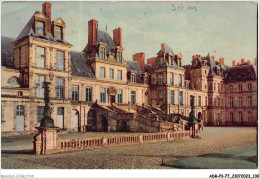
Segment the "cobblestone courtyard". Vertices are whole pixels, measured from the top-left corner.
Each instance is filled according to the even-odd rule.
[[[38,156],[32,155],[32,138],[27,136],[17,137],[2,137],[2,159],[1,157],[2,168],[7,169],[40,169],[49,168],[54,169],[58,168],[85,169],[95,169],[99,168],[112,169],[134,169],[138,168],[145,169],[168,169],[168,167],[161,166],[162,162],[166,163],[174,160],[206,154],[244,146],[251,145],[256,143],[256,128],[234,127],[205,127],[203,132],[198,135],[202,138],[196,139],[186,139],[167,142],[162,142],[138,145],[134,145],[114,147],[98,149],[91,149],[84,151],[66,152],[42,156]],[[61,138],[68,138],[68,136],[64,136]],[[78,138],[80,135],[76,134]]]

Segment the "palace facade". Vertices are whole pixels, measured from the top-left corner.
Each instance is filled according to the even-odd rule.
[[[181,123],[174,117],[179,116],[181,120],[190,116],[190,95],[195,96],[195,114],[198,119],[202,120],[204,125],[228,125],[255,126],[257,122],[257,81],[256,58],[254,64],[243,59],[240,64],[233,63],[233,68],[224,64],[224,57],[218,60],[208,54],[207,56],[193,55],[191,65],[182,66],[182,54],[174,52],[172,48],[164,43],[159,47],[156,57],[147,60],[145,64],[145,53],[138,53],[133,55],[133,60],[129,61],[124,58],[123,37],[122,28],[113,29],[113,38],[105,31],[98,28],[98,21],[93,19],[88,22],[88,42],[82,52],[71,51],[72,45],[66,41],[66,23],[60,18],[52,21],[51,14],[51,4],[47,2],[42,5],[42,12],[35,12],[16,39],[2,37],[1,76],[1,127],[2,132],[29,132],[36,131],[35,127],[39,126],[43,111],[44,103],[43,97],[44,92],[43,85],[44,81],[50,82],[51,116],[54,120],[55,126],[68,131],[106,131],[110,129],[117,131],[131,131],[154,132],[170,129]]]

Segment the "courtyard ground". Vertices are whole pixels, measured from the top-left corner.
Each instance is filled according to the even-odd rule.
[[[257,137],[257,133],[256,128],[252,127],[205,127],[203,132],[199,133],[200,138],[196,139],[186,139],[167,142],[161,142],[146,144],[142,144],[104,148],[94,149],[90,149],[82,151],[75,151],[65,152],[42,156],[36,156],[32,154],[32,135],[28,136],[16,136],[2,137],[2,148],[1,167],[5,169],[43,169],[47,168],[56,169],[68,168],[75,169],[95,169],[99,168],[110,169],[130,169],[134,168],[145,169],[168,169],[173,167],[162,166],[162,163],[166,164],[185,158],[190,158],[218,152],[230,149],[237,149],[246,146],[250,146],[251,154],[257,153],[256,145]],[[60,137],[64,139],[73,138],[83,138],[96,136],[115,135],[122,135],[122,133],[90,133],[78,134],[73,133],[69,134],[64,134]],[[230,160],[236,159],[236,155],[229,153],[229,154],[234,156]],[[238,160],[232,162],[240,162],[241,156],[238,156]],[[253,157],[252,162],[257,161]],[[211,162],[210,158],[207,162]]]

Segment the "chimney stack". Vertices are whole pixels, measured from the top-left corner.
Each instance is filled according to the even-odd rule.
[[[215,64],[216,60],[215,56],[212,56],[213,61]]]
[[[219,58],[219,63],[220,65],[224,65],[224,58]]]
[[[118,29],[114,29],[113,32],[113,40],[116,46],[121,46],[122,48],[122,28],[116,28]]]
[[[167,46],[167,44],[166,43],[162,43],[161,46],[161,50],[165,51],[163,50],[165,50],[165,46]]]
[[[237,63],[234,59],[232,62],[232,67],[236,67]]]
[[[243,57],[241,60],[241,64],[245,63],[245,59]]]
[[[249,60],[247,61],[248,65],[252,65],[251,61]]]
[[[90,55],[93,51],[93,45],[94,47],[97,43],[97,35],[98,25],[98,21],[97,21],[94,19],[93,19],[89,21],[88,24],[88,52]]]
[[[151,66],[156,62],[157,57],[154,57],[147,59],[147,64]]]
[[[46,3],[42,4],[42,11],[45,15],[47,18],[47,23],[46,25],[47,33],[51,33],[51,4],[48,2],[44,2]]]
[[[255,58],[254,61],[254,65],[257,65],[257,58]]]
[[[134,62],[138,62],[142,70],[144,71],[145,61],[145,53],[141,52],[142,53],[137,53],[133,55],[133,60]]]

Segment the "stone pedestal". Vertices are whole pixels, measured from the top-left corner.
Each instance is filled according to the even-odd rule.
[[[33,140],[34,148],[34,154],[39,155],[44,155],[56,152],[58,151],[58,141],[57,130],[59,129],[58,127],[48,128],[36,127],[37,131],[38,129],[38,133],[35,137],[34,135],[34,142]]]
[[[191,123],[189,124],[190,126],[190,136],[191,138],[195,138],[197,136],[196,127],[197,129],[197,124],[195,123]]]

